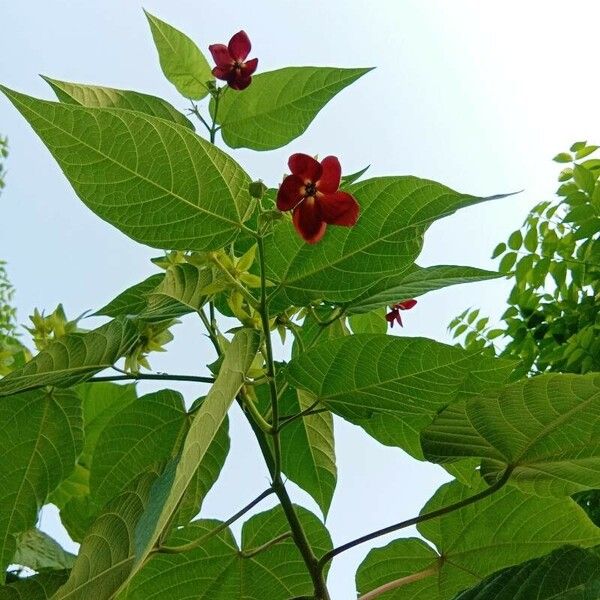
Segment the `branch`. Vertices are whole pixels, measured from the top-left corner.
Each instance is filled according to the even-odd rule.
[[[212,537],[228,527],[240,518],[265,498],[272,494],[274,490],[270,488],[263,492],[257,497],[227,520],[211,531],[197,539],[184,545],[176,546],[160,546],[156,548],[155,552],[173,554],[177,554],[193,550],[199,547],[208,539]]]
[[[501,478],[488,488],[468,498],[466,498],[453,504],[412,518],[376,531],[360,537],[334,549],[324,555],[319,561],[319,568],[322,570],[326,564],[339,554],[373,539],[419,523],[453,512],[487,497],[491,495],[503,487],[509,479],[512,472],[512,467],[507,467]]]
[[[438,569],[437,564],[427,569],[385,584],[361,596],[358,600],[373,600],[387,592],[394,590],[414,582],[424,579],[437,573]]]
[[[275,545],[285,540],[290,538],[292,534],[288,531],[278,536],[262,545],[252,549],[245,551],[240,551],[239,553],[242,558],[251,558],[257,555]]]
[[[156,374],[139,374],[132,373],[124,375],[104,376],[93,377],[87,380],[86,383],[103,382],[130,380],[149,380],[172,381],[187,381],[205,383],[214,383],[214,378],[209,377],[186,375]]]

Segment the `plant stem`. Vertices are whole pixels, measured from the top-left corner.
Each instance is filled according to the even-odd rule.
[[[259,309],[262,327],[265,340],[267,371],[266,375],[268,380],[271,403],[271,417],[273,433],[273,446],[274,464],[273,483],[281,481],[281,446],[278,432],[279,422],[279,414],[278,397],[274,359],[270,329],[269,320],[269,313],[266,288],[266,266],[264,244],[263,236],[257,236],[257,247],[259,256],[261,287],[261,296]]]
[[[275,492],[272,488],[268,488],[243,508],[213,530],[193,541],[183,545],[177,546],[161,546],[156,548],[155,552],[163,553],[176,554],[189,551],[198,548],[207,540],[225,529],[235,522],[265,498]]]
[[[418,516],[367,534],[340,546],[325,554],[319,561],[319,568],[323,569],[326,564],[339,554],[366,542],[376,538],[422,522],[453,512],[487,497],[491,495],[503,487],[509,479],[512,471],[512,467],[507,467],[501,478],[496,481],[492,486],[470,497],[464,499],[453,504]]]
[[[281,417],[280,419],[281,423],[277,431],[281,431],[284,427],[298,419],[314,414],[317,414],[321,412],[325,412],[327,409],[312,410],[319,404],[319,400],[316,400],[315,402],[305,409],[298,413],[294,415],[287,417]]]
[[[215,104],[214,113],[212,119],[212,125],[209,130],[210,136],[210,142],[214,145],[217,129],[216,122],[218,111],[221,91],[219,90],[214,96]]]
[[[396,580],[383,585],[361,596],[358,600],[373,600],[387,592],[394,590],[409,584],[426,578],[436,574],[438,570],[437,564],[429,568],[413,574]]]
[[[133,374],[108,376],[97,376],[86,381],[89,383],[115,381],[130,380],[151,380],[174,381],[186,381],[206,383],[214,383],[214,378],[209,377],[186,375],[158,374]]]
[[[265,420],[256,405],[249,396],[242,391],[240,394],[242,401],[244,407],[262,431],[269,434],[273,434],[273,429],[272,425]]]
[[[251,558],[257,555],[275,545],[291,537],[291,532],[286,532],[260,546],[246,551],[240,551],[240,556],[243,558]]]
[[[221,271],[234,287],[238,291],[239,291],[253,308],[259,309],[259,304],[249,291],[230,273],[226,266],[221,263],[215,253],[211,258],[214,263]]]
[[[190,110],[190,114],[192,114],[196,116],[199,120],[206,128],[210,134],[212,129],[207,122],[203,117],[199,111],[197,106],[193,101],[192,103],[192,107]]]

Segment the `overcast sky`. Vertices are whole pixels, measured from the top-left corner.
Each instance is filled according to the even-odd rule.
[[[203,49],[214,42],[225,42],[242,27],[250,35],[261,72],[290,65],[373,66],[378,67],[334,99],[317,117],[307,133],[284,148],[263,154],[237,150],[234,155],[249,173],[273,185],[279,182],[291,152],[338,156],[346,173],[371,165],[370,175],[411,174],[437,180],[457,190],[483,196],[524,189],[523,194],[465,210],[431,227],[420,264],[467,264],[492,269],[491,249],[521,223],[531,205],[552,197],[559,168],[550,159],[579,139],[600,140],[597,86],[597,46],[600,5],[593,0],[530,2],[517,1],[441,0],[218,1],[164,0],[41,1],[19,2],[1,0],[0,83],[39,97],[54,98],[37,74],[158,94],[183,110],[187,104],[162,76],[142,7],[186,32]],[[91,213],[77,198],[46,149],[11,104],[0,99],[0,132],[10,140],[7,187],[1,198],[0,257],[8,261],[10,276],[16,287],[19,318],[23,323],[36,306],[50,311],[61,301],[71,317],[101,305],[154,270],[148,259],[159,254],[132,241]],[[411,460],[399,449],[384,448],[355,427],[335,421],[339,479],[328,523],[336,545],[369,531],[415,515],[445,477],[440,469]],[[243,421],[234,413],[232,450],[221,479],[205,503],[205,516],[226,518],[264,489],[268,477]],[[451,318],[468,306],[478,305],[494,317],[501,313],[508,287],[504,281],[453,288],[426,296],[406,317],[402,335],[423,335],[447,342],[446,326]],[[192,372],[213,356],[197,322],[188,318],[176,330],[170,353],[150,358],[155,370]],[[367,544],[336,559],[329,578],[334,600],[354,598],[354,571],[368,550]],[[71,548],[52,511],[44,511],[42,525]],[[313,500],[290,484],[295,499],[317,512]],[[203,391],[194,386],[179,386],[190,401]]]

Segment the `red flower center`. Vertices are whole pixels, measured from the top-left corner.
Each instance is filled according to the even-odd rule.
[[[315,196],[317,192],[317,188],[316,184],[312,182],[307,182],[309,183],[305,184],[304,195],[306,198]]]

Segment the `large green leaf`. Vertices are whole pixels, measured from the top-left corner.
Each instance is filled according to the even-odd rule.
[[[349,320],[350,327],[354,333],[386,333],[388,328],[388,323],[386,320],[386,313],[384,308],[380,307],[369,312],[350,315]]]
[[[296,357],[289,363],[286,373],[287,380],[296,387],[307,390],[339,416],[362,427],[372,436],[387,445],[399,446],[418,458],[422,458],[419,442],[419,431],[431,422],[438,411],[450,403],[494,389],[507,379],[512,369],[512,363],[423,338],[404,338],[374,334],[357,334],[320,343],[315,348]]]
[[[47,534],[39,530],[34,528],[19,534],[16,538],[16,550],[11,562],[14,564],[30,568],[35,571],[54,570],[65,570],[69,569],[73,566],[76,556],[68,552],[55,540]]]
[[[194,128],[190,120],[163,99],[154,96],[133,91],[60,81],[43,76],[44,80],[51,86],[57,97],[62,103],[75,104],[91,107],[118,108],[132,110],[165,119],[192,129]]]
[[[460,594],[455,600],[594,600],[600,597],[600,556],[595,552],[575,547],[568,546],[559,549],[544,557],[532,560],[516,566],[505,569],[487,578],[477,586]]]
[[[143,312],[147,306],[147,296],[151,292],[164,280],[164,273],[158,273],[149,277],[143,281],[128,288],[117,296],[107,304],[93,314],[95,315],[106,316],[115,318],[121,316],[136,316]]]
[[[147,469],[163,464],[178,454],[182,441],[190,426],[191,416],[185,411],[182,395],[170,390],[163,390],[142,397],[113,416],[100,435],[93,458],[90,476],[90,487],[93,500],[99,508],[127,487]],[[187,522],[198,513],[203,499],[218,477],[229,450],[229,438],[225,421],[207,451],[183,500],[184,508],[180,507],[178,521]]]
[[[69,575],[68,571],[64,570],[62,571],[54,571],[38,574],[34,576],[23,578],[4,586],[0,586],[0,600],[50,600],[59,587],[65,583]]]
[[[302,134],[307,128],[320,110],[338,93],[370,70],[363,68],[346,69],[323,67],[288,67],[253,76],[252,83],[243,93],[229,92],[220,99],[217,121],[221,126],[221,132],[225,143],[232,148],[246,147],[256,150],[270,150],[284,146]],[[211,99],[211,113],[214,114],[215,104]]]
[[[469,456],[483,458],[482,470],[483,476],[493,481],[508,466],[512,467],[511,483],[528,492],[540,495],[569,495],[582,490],[600,488],[600,375],[548,374],[517,382],[499,391],[453,405],[444,410],[422,434],[422,446],[427,459],[436,462],[450,461]]]
[[[381,281],[392,277],[397,278],[395,286],[408,274],[421,250],[424,232],[433,221],[451,214],[460,208],[502,196],[483,198],[460,194],[438,183],[414,177],[376,177],[353,185],[350,189],[361,206],[361,214],[355,227],[330,227],[324,239],[317,245],[307,244],[298,236],[289,220],[282,221],[266,241],[267,276],[277,287],[273,288],[271,301],[276,310],[290,305],[304,305],[320,298],[335,303],[352,303]]]
[[[300,597],[312,597],[313,587],[309,574],[298,550],[290,537],[251,557],[245,557],[242,553],[253,551],[290,530],[281,507],[277,507],[254,516],[245,523],[242,530],[241,552],[229,528],[211,537],[197,549],[181,554],[156,554],[132,581],[126,595],[119,600],[156,600],[164,598],[193,598],[197,600],[229,600],[236,598],[247,600],[287,600]],[[310,543],[318,557],[332,548],[328,532],[319,520],[307,510],[297,506],[296,511]],[[201,520],[173,533],[168,545],[177,546],[197,539],[210,532],[221,524],[217,521]]]
[[[410,298],[415,298],[426,293],[450,286],[481,281],[498,278],[502,275],[495,272],[467,266],[440,265],[428,267],[415,266],[406,274],[385,279],[379,282],[353,301],[348,309],[349,313],[363,313]]]
[[[327,515],[336,485],[337,475],[332,415],[327,411],[298,419],[288,424],[281,430],[282,466],[284,473],[313,497],[325,515]],[[288,388],[281,398],[280,412],[289,417],[307,409],[314,403],[314,399],[304,391]]]
[[[382,548],[373,549],[359,568],[357,575],[357,588],[363,594],[387,583],[427,570],[422,579],[406,584],[382,596],[387,600],[450,600],[459,592],[476,584],[495,571],[541,556],[566,544],[588,547],[600,543],[600,529],[593,525],[581,508],[571,498],[542,498],[524,494],[515,488],[505,487],[491,496],[456,511],[418,525],[418,531],[436,547],[428,548],[419,540],[402,538]],[[450,505],[486,488],[481,480],[468,487],[454,481],[441,487],[423,509],[422,514]]]
[[[108,108],[94,108],[43,101],[0,87],[37,133],[53,155],[78,195],[91,210],[138,242],[162,249],[201,250],[217,249],[232,241],[239,232],[250,205],[248,176],[232,158],[188,129],[165,120],[140,113]]]
[[[187,415],[181,393],[165,389],[148,394],[129,404],[115,414],[101,432],[91,461],[90,478],[90,489],[94,501],[101,507],[124,490],[147,469],[176,454],[181,436],[187,428]]]
[[[52,342],[47,349],[42,351],[23,367],[14,371],[0,381],[0,397],[7,396],[24,391],[50,385],[61,387],[68,387],[84,381],[95,374],[111,366],[130,349],[137,339],[139,334],[136,326],[128,319],[118,318],[90,332],[69,334]]]
[[[55,390],[48,392],[36,390],[5,398],[0,403],[0,421],[2,428],[0,439],[0,460],[3,467],[0,473],[0,573],[11,562],[16,550],[15,534],[27,531],[35,525],[39,509],[44,504],[49,493],[54,490],[61,481],[70,475],[83,444],[81,404],[79,397],[72,391]]]
[[[191,426],[185,438],[179,459],[171,462],[163,474],[153,487],[149,505],[142,516],[136,528],[136,569],[140,568],[161,536],[167,529],[171,520],[194,477],[198,466],[202,461],[226,416],[228,410],[242,386],[247,372],[253,361],[259,346],[259,335],[255,330],[243,329],[236,333],[231,343],[226,349],[224,360],[216,380],[199,409],[195,412]]]
[[[190,99],[199,100],[208,94],[207,82],[214,80],[210,67],[206,59],[193,41],[186,35],[172,26],[145,11],[151,30],[152,35],[158,52],[160,64],[165,77],[173,84],[182,95]]]
[[[156,478],[156,473],[146,473],[131,488],[110,502],[94,522],[83,541],[69,579],[52,599],[57,600],[110,600],[130,574],[134,561],[134,532],[136,524],[147,505],[151,487]]]
[[[82,540],[94,514],[89,497],[89,473],[93,452],[101,432],[113,416],[117,412],[136,399],[135,384],[119,385],[107,382],[99,382],[91,384],[81,384],[76,390],[82,401],[84,434],[84,447],[78,458],[74,471],[49,497],[49,501],[59,507],[61,519],[71,538],[78,542]]]

